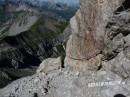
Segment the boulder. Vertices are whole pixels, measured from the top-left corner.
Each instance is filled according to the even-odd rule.
[[[40,65],[37,70],[37,73],[44,72],[44,73],[48,73],[52,71],[60,69],[62,65],[61,58],[62,57],[57,57],[59,58],[49,58],[43,61]]]
[[[103,62],[102,61],[102,65],[106,68],[104,69],[111,71],[125,79],[129,78],[130,74],[130,58],[129,60],[123,52],[120,52],[116,57],[109,61]]]

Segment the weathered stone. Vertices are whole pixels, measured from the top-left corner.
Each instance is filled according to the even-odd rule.
[[[113,52],[118,52],[118,53],[122,51],[122,50],[130,45],[129,40],[130,28],[129,24],[130,26],[129,18],[130,20],[130,11],[128,10],[124,11],[123,11],[117,14],[114,14],[111,18],[106,27],[106,32],[104,41],[105,45],[105,47],[106,47],[112,51]]]
[[[42,62],[37,70],[37,73],[44,72],[44,73],[48,73],[52,71],[60,69],[62,65],[61,61],[61,57],[57,57],[59,58],[49,58],[45,60]]]
[[[104,48],[104,44],[105,28],[108,22],[113,15],[113,12],[122,4],[124,0],[87,0],[81,0],[81,4],[80,8],[74,17],[71,19],[70,24],[72,30],[72,35],[71,35],[67,45],[66,56],[68,57],[65,62],[68,62],[64,64],[72,65],[68,58],[70,58],[75,61],[76,60],[75,64],[79,63],[77,61],[80,60],[79,62],[80,63],[85,60],[86,60],[86,62],[83,62],[87,64],[87,60],[88,60],[95,57],[99,54],[101,53],[101,52]],[[88,65],[87,68],[91,68],[94,67],[93,69],[96,67],[94,66],[88,67],[91,65]],[[81,64],[77,64],[79,65]]]
[[[105,68],[106,70],[110,70],[115,73],[122,77],[123,78],[128,78],[130,74],[130,60],[125,56],[123,52],[119,53],[116,57],[109,61],[105,62],[104,61],[102,65],[106,67]]]
[[[84,59],[80,60],[81,59],[77,60],[79,59],[75,59],[68,57],[66,57],[65,62],[65,67],[67,67],[71,69],[71,70],[84,72],[88,70],[98,70],[102,64],[101,63],[101,59],[102,55],[99,55],[95,57],[88,60]]]
[[[124,38],[125,42],[126,42],[125,46],[128,46],[126,47],[130,46],[130,34],[125,37]]]
[[[130,46],[129,46],[125,48],[124,51],[124,56],[130,60]]]
[[[108,71],[100,71],[96,72],[86,71],[85,73],[78,75],[80,76],[75,75],[75,72],[68,73],[67,75],[66,75],[60,71],[56,71],[53,73],[48,74],[50,75],[42,75],[42,73],[34,75],[30,77],[23,78],[14,82],[10,85],[1,90],[0,91],[0,97],[34,97],[34,93],[38,95],[38,97],[114,97],[114,95],[118,94],[122,94],[126,96],[127,97],[129,97],[130,87],[129,89],[130,83],[130,79],[123,80],[121,77],[112,72]],[[50,76],[53,76],[51,79]]]

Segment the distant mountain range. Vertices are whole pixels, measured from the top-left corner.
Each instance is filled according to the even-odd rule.
[[[47,14],[52,14],[53,12],[53,16],[55,13],[55,17],[56,16],[69,20],[74,14],[79,7],[79,1],[77,0],[1,0],[0,3],[1,5],[8,4],[8,3],[11,4],[11,3],[19,6],[24,5],[28,6],[29,7],[37,8],[38,10],[44,13],[47,12]]]
[[[40,6],[42,6],[47,3],[51,6],[58,4],[65,4],[69,7],[72,6],[70,7],[75,7],[79,6],[79,0],[3,0],[1,1],[6,1],[15,2],[23,4],[25,3],[29,3],[33,5]]]

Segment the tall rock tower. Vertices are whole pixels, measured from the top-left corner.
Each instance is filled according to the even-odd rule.
[[[113,15],[113,12],[121,5],[124,0],[80,0],[80,8],[76,14],[71,20],[70,22],[72,35],[71,35],[67,45],[67,56],[65,61],[65,65],[79,69],[79,68],[82,69],[86,70],[89,69],[93,70],[98,69],[98,68],[100,65],[101,56],[100,54],[104,48],[105,46],[104,42],[104,38],[106,33],[105,28],[108,22]]]

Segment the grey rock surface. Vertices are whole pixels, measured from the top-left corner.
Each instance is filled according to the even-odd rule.
[[[61,58],[62,57],[57,57],[59,58],[49,58],[44,60],[40,65],[37,70],[37,74],[38,73],[42,72],[47,73],[60,69],[62,65]]]
[[[6,86],[12,82],[13,81],[22,77],[25,77],[30,76],[34,74],[35,74],[36,70],[36,68],[30,69],[32,68],[20,69],[6,68],[0,68],[0,89]]]
[[[130,15],[130,11],[128,10],[124,10],[126,11],[123,11],[117,14],[114,14],[111,18],[106,27],[106,33],[104,41],[105,43],[105,47],[113,52],[118,53],[125,49],[127,49],[128,46],[129,48],[129,37],[128,39],[130,32],[130,21],[129,23]]]
[[[69,39],[67,45],[66,56],[65,65],[68,65],[72,67],[73,69],[73,65],[84,64],[86,64],[86,67],[90,70],[91,69],[96,70],[99,66],[98,64],[96,69],[95,66],[95,64],[88,65],[87,66],[87,62],[89,64],[90,61],[89,60],[95,59],[97,60],[96,56],[100,56],[100,54],[103,54],[105,59],[105,56],[107,60],[111,57],[113,57],[117,55],[117,53],[118,53],[124,49],[124,37],[121,33],[117,36],[113,36],[113,39],[110,39],[108,35],[109,33],[110,35],[111,31],[115,26],[112,28],[112,24],[114,25],[117,25],[115,33],[121,28],[122,30],[125,29],[129,28],[129,23],[125,23],[125,22],[129,22],[129,12],[125,11],[126,12],[121,12],[118,14],[116,16],[114,12],[124,3],[124,0],[80,0],[80,8],[77,12],[75,16],[70,20],[70,25],[72,34]],[[113,22],[115,21],[115,23],[110,23],[108,23],[112,20]],[[110,24],[110,27],[108,28],[106,27]],[[102,60],[102,57],[100,57],[99,60]],[[113,17],[115,19],[113,20],[112,19]],[[121,27],[118,25],[122,25]],[[79,69],[81,69],[79,65]],[[117,19],[118,22],[116,22]],[[97,64],[100,62],[96,61],[98,62]],[[126,16],[127,18],[124,17]]]
[[[122,94],[128,97],[130,96],[130,79],[123,79],[119,76],[109,71],[100,71],[96,72],[88,71],[84,73],[78,72],[70,72],[70,70],[57,70],[56,72],[50,73],[46,75],[43,73],[41,73],[34,75],[33,76],[20,79],[14,82],[1,90],[0,91],[0,97],[34,97],[34,95],[37,95],[39,97],[112,97],[117,94]]]
[[[120,76],[125,79],[129,78],[130,74],[130,61],[125,55],[123,52],[120,52],[116,57],[111,60],[106,62],[104,60],[103,64],[106,68],[110,68],[107,70],[110,70]]]

